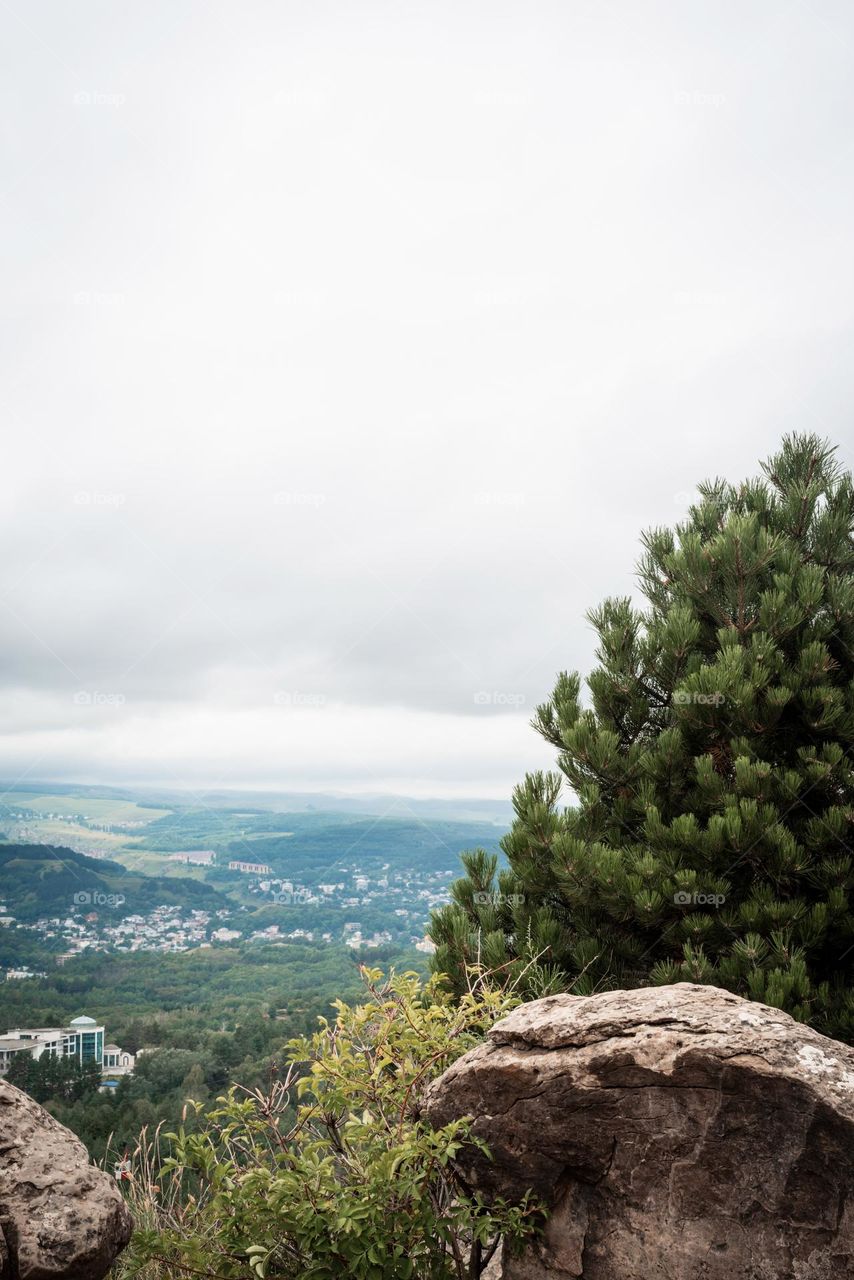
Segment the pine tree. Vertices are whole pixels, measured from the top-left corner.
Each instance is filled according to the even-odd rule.
[[[83,1098],[98,1091],[102,1082],[102,1072],[100,1064],[93,1059],[82,1064],[79,1070],[78,1078],[73,1082],[73,1095],[74,1099]]]
[[[205,1101],[209,1096],[209,1091],[206,1085],[204,1071],[201,1064],[197,1062],[191,1068],[183,1080],[182,1089],[184,1096],[198,1102]]]
[[[28,1051],[13,1053],[5,1077],[7,1081],[23,1091],[29,1093],[32,1097],[38,1074],[37,1062]]]
[[[528,998],[564,989],[578,994],[687,980],[718,985],[787,1011],[830,1035],[854,1042],[854,854],[854,572],[854,488],[829,445],[814,436],[790,436],[758,477],[735,487],[719,479],[702,485],[684,523],[646,532],[637,576],[642,605],[611,598],[589,615],[598,638],[597,660],[583,705],[579,675],[561,673],[551,698],[535,712],[534,727],[556,749],[558,771],[530,774],[514,794],[515,819],[503,846],[508,866],[481,850],[464,855],[465,876],[452,887],[452,903],[433,916],[434,966],[462,991],[466,964],[479,961],[520,980]],[[575,803],[558,804],[566,786]]]

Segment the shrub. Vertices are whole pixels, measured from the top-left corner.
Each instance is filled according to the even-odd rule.
[[[412,972],[384,980],[378,970],[364,970],[368,999],[354,1008],[336,1001],[336,1015],[309,1038],[291,1041],[283,1076],[261,1091],[233,1090],[201,1120],[199,1129],[165,1135],[171,1148],[161,1160],[158,1142],[139,1144],[129,1197],[139,1228],[118,1274],[156,1280],[183,1275],[235,1280],[286,1277],[302,1280],[476,1280],[502,1237],[513,1247],[535,1228],[539,1209],[526,1196],[519,1204],[485,1203],[481,1195],[463,1184],[452,1162],[462,1143],[477,1142],[465,1120],[434,1131],[418,1114],[420,1091],[515,1005],[518,999],[475,974],[459,1002],[453,1002],[435,978],[425,985]]]

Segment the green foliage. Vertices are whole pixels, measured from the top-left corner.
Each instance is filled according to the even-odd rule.
[[[119,1274],[123,1277],[144,1275],[149,1280],[193,1273],[235,1280],[284,1276],[298,1280],[460,1280],[478,1277],[501,1237],[516,1244],[535,1227],[539,1212],[527,1195],[518,1204],[490,1203],[462,1184],[451,1163],[463,1143],[477,1142],[465,1120],[434,1130],[419,1116],[418,1099],[422,1088],[472,1045],[518,1001],[480,979],[455,1004],[435,979],[425,986],[414,972],[383,980],[379,970],[365,970],[369,999],[355,1007],[336,1001],[337,1015],[312,1036],[292,1040],[280,1081],[268,1090],[232,1090],[206,1118],[200,1130],[170,1133],[172,1149],[154,1180],[145,1148],[139,1150],[129,1194],[137,1221],[146,1224],[136,1235]]]
[[[24,922],[54,916],[64,918],[86,901],[97,903],[96,912],[117,920],[133,911],[143,914],[160,905],[179,904],[188,910],[196,908],[214,911],[229,906],[228,900],[214,888],[187,877],[148,876],[130,871],[115,861],[91,858],[67,848],[32,844],[0,844],[0,897],[10,913]]]
[[[77,1059],[48,1054],[36,1059],[27,1051],[13,1055],[5,1078],[10,1083],[23,1090],[40,1103],[55,1099],[74,1103],[95,1094],[101,1082],[100,1068],[96,1062],[80,1063]]]
[[[419,870],[424,872],[451,869],[456,851],[473,841],[495,842],[496,831],[492,821],[455,820],[431,815],[429,821],[393,814],[381,817],[333,812],[272,812],[201,808],[181,808],[148,824],[134,848],[162,852],[196,847],[216,850],[222,864],[231,858],[269,863],[276,874],[311,883],[333,871],[336,879],[345,879],[355,863],[362,869]],[[221,866],[204,873],[213,884],[241,884],[241,877]],[[343,850],[353,850],[353,855],[342,857]]]
[[[83,1140],[92,1158],[99,1162],[135,1143],[143,1126],[177,1125],[187,1097],[209,1101],[235,1082],[254,1087],[265,1083],[288,1038],[308,1032],[337,997],[356,998],[362,987],[354,952],[345,946],[303,942],[249,944],[176,953],[94,954],[82,956],[41,980],[0,983],[0,1027],[64,1025],[81,1013],[89,1013],[107,1026],[107,1038],[134,1053],[144,1048],[133,1075],[122,1078],[114,1092],[81,1096],[45,1086],[36,1094],[26,1079],[12,1081],[32,1094]],[[416,952],[390,947],[374,952],[384,962],[416,967],[423,958]]]
[[[627,599],[610,599],[589,615],[600,642],[585,706],[578,674],[560,674],[551,700],[537,710],[533,726],[556,749],[559,772],[530,774],[514,794],[514,826],[502,844],[510,867],[497,875],[495,861],[478,852],[464,858],[465,877],[452,887],[453,903],[434,915],[435,964],[462,991],[466,964],[478,956],[522,978],[528,996],[562,988],[584,995],[601,989],[688,980],[716,984],[785,1010],[835,1037],[854,1040],[854,917],[852,913],[854,792],[851,753],[854,723],[854,489],[827,445],[813,436],[789,437],[758,478],[736,487],[719,480],[702,485],[684,523],[646,533],[638,581],[647,604],[641,611]],[[557,805],[564,782],[578,799],[569,809]]]

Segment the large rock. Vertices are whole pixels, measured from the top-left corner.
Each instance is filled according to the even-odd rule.
[[[462,1057],[427,1091],[423,1107],[435,1126],[468,1114],[492,1152],[491,1162],[471,1147],[461,1153],[460,1166],[469,1183],[492,1195],[516,1198],[529,1187],[552,1209],[544,1236],[519,1259],[504,1261],[504,1280],[776,1280],[852,1280],[854,1266],[854,1050],[809,1030],[778,1010],[744,1000],[717,988],[684,983],[590,997],[554,996],[522,1006],[494,1027],[487,1042]]]
[[[84,1144],[29,1097],[6,1082],[0,1081],[0,1276],[4,1280],[100,1280],[129,1239],[132,1225],[130,1216],[114,1180],[90,1164]]]

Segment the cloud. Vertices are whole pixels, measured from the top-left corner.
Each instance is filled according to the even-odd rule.
[[[54,713],[49,723],[36,715],[29,727],[13,716],[10,729],[0,735],[0,774],[14,791],[14,782],[61,777],[83,783],[119,784],[128,780],[171,788],[238,789],[242,787],[284,791],[345,791],[427,797],[432,795],[507,799],[521,769],[548,766],[548,752],[535,744],[524,714],[506,714],[488,725],[478,717],[322,702],[317,695],[304,690],[282,691],[268,707],[169,704],[153,709],[139,709],[102,689],[79,692],[73,708]]]
[[[584,611],[606,595],[630,592],[640,528],[678,520],[700,478],[753,473],[784,431],[808,427],[845,440],[851,398],[852,174],[848,154],[853,88],[847,69],[852,15],[803,9],[732,11],[541,6],[535,22],[518,8],[406,10],[256,6],[178,11],[160,0],[94,28],[53,2],[25,23],[5,14],[5,312],[0,600],[2,768],[115,780],[176,779],[376,788],[374,774],[393,790],[495,794],[547,757],[525,722],[561,667],[590,668],[593,644]],[[323,699],[283,710],[282,693]]]

